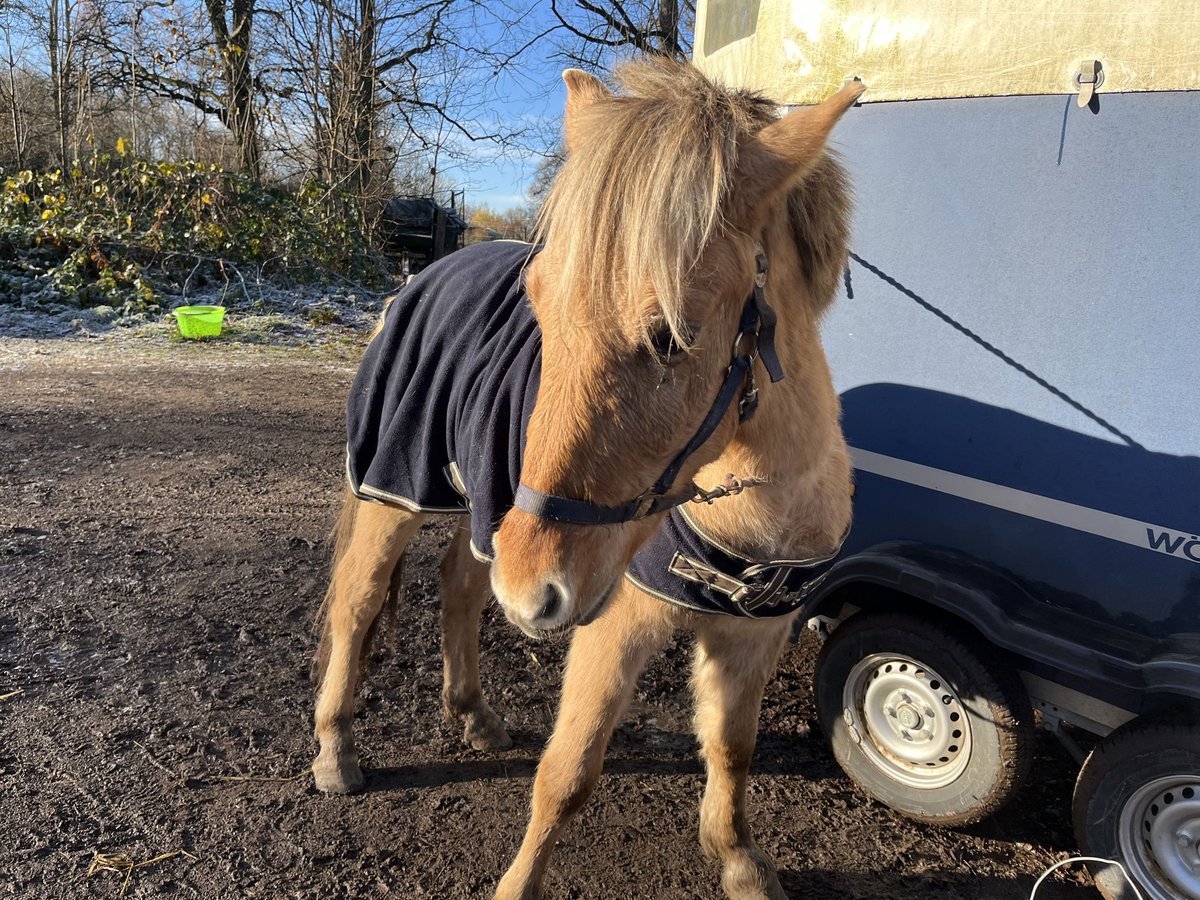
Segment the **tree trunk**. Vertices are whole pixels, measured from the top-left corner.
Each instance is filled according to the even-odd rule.
[[[261,160],[254,103],[255,85],[251,61],[252,29],[256,0],[232,0],[232,23],[226,23],[227,8],[224,0],[205,0],[217,50],[221,58],[226,89],[221,120],[232,133],[237,147],[239,165],[247,173],[258,179],[261,174]]]
[[[372,168],[376,120],[375,98],[377,21],[376,0],[359,0],[361,33],[358,38],[354,63],[354,79],[351,88],[350,132],[352,141],[350,149],[352,170],[351,184],[356,196],[363,199],[368,195],[372,179]]]
[[[26,135],[24,131],[26,124],[17,98],[16,61],[13,53],[10,36],[6,32],[6,42],[9,89],[9,113],[11,121],[17,171],[25,169],[25,155]]]
[[[673,58],[685,58],[679,40],[679,21],[680,17],[679,0],[659,0],[659,29],[662,34],[660,49],[663,54]]]
[[[56,136],[58,144],[60,166],[66,166],[68,153],[68,108],[66,80],[68,75],[67,54],[63,53],[63,34],[69,32],[70,24],[69,19],[70,9],[66,0],[55,0],[51,0],[49,11],[47,41],[47,46],[56,123]],[[60,15],[65,12],[67,20],[63,21]]]

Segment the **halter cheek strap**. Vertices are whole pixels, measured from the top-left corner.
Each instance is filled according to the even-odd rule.
[[[774,340],[777,317],[764,296],[767,268],[766,255],[760,249],[756,256],[757,269],[754,287],[743,307],[730,365],[708,413],[693,436],[667,467],[652,487],[634,499],[615,506],[607,506],[542,492],[523,484],[518,485],[513,506],[537,517],[565,523],[592,525],[616,524],[645,518],[692,501],[712,501],[694,484],[689,484],[685,490],[672,493],[671,489],[684,464],[713,434],[740,393],[738,408],[739,423],[745,421],[756,411],[758,392],[754,377],[754,360],[761,358],[772,383],[781,380],[784,374],[775,350]]]

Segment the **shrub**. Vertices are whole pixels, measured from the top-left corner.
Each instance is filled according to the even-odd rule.
[[[197,162],[151,162],[118,155],[99,155],[66,171],[0,173],[0,297],[31,293],[85,306],[109,305],[128,311],[157,306],[161,290],[191,288],[215,279],[236,283],[247,278],[268,276],[307,281],[343,276],[368,285],[381,282],[385,269],[372,253],[354,200],[309,181],[294,191],[264,185],[244,175]]]

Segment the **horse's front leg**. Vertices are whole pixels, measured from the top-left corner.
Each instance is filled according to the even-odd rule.
[[[315,714],[315,735],[321,748],[312,766],[316,787],[325,793],[349,793],[362,787],[363,781],[352,734],[354,702],[366,640],[386,598],[391,579],[404,550],[425,517],[399,508],[349,498],[339,528],[338,545],[329,589],[318,661],[319,688]]]
[[[512,742],[502,722],[483,697],[480,679],[478,651],[481,615],[491,594],[488,567],[477,560],[471,552],[469,523],[464,522],[458,529],[441,565],[442,584],[441,609],[443,672],[443,708],[446,719],[460,721],[464,728],[464,741],[477,750],[501,750],[511,746]]]
[[[606,611],[593,623],[575,631],[566,664],[562,697],[554,732],[540,761],[534,783],[531,818],[518,855],[499,884],[496,894],[498,900],[524,900],[540,896],[545,873],[556,839],[572,817],[584,806],[601,773],[604,753],[616,723],[624,711],[639,676],[651,654],[662,647],[672,631],[672,612],[666,605],[622,583]]]
[[[746,789],[748,772],[756,741],[759,713],[765,685],[774,669],[794,617],[755,621],[708,615],[699,619],[697,626],[698,641],[693,676],[696,711],[696,728],[707,770],[707,782],[701,806],[700,839],[704,853],[722,864],[722,886],[729,897],[739,900],[786,897],[770,859],[755,845],[746,814]]]

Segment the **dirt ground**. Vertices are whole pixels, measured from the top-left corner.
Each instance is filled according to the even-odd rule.
[[[537,757],[551,725],[564,646],[532,643],[489,609],[483,635],[484,687],[516,739],[512,751],[472,752],[440,717],[436,565],[448,537],[445,524],[428,525],[410,553],[408,602],[377,648],[356,727],[369,781],[364,795],[330,799],[316,793],[306,770],[313,753],[308,676],[312,616],[324,587],[328,533],[342,490],[342,407],[357,355],[353,349],[286,350],[162,344],[137,348],[88,341],[0,339],[0,835],[0,897],[117,897],[123,876],[110,871],[86,876],[96,852],[142,861],[179,850],[188,851],[134,871],[127,897],[486,897],[519,844]],[[1075,850],[1067,810],[1075,769],[1051,737],[1041,735],[1034,785],[1013,808],[978,826],[946,832],[910,823],[859,794],[839,770],[817,732],[809,679],[815,644],[806,638],[787,653],[765,703],[751,789],[754,827],[792,896],[814,898],[1024,898],[1041,870]],[[684,898],[717,896],[717,873],[697,850],[696,816],[702,776],[689,726],[686,639],[681,639],[648,671],[629,716],[616,735],[595,798],[562,841],[547,883],[556,898]],[[1038,898],[1096,898],[1080,877],[1048,884]]]

